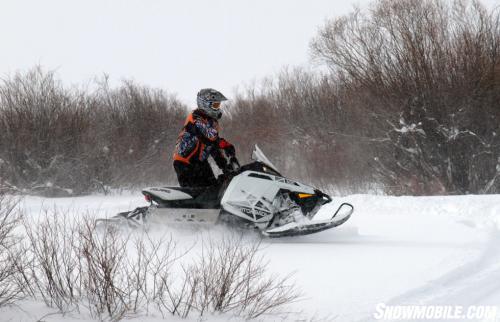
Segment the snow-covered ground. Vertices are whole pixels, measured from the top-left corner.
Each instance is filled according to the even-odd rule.
[[[437,197],[395,197],[364,195],[353,195],[341,199],[352,203],[356,207],[353,217],[343,226],[313,235],[291,238],[263,240],[263,251],[269,262],[269,270],[280,275],[294,273],[294,279],[304,295],[302,300],[291,305],[286,320],[341,321],[373,321],[377,303],[391,305],[460,305],[466,307],[476,305],[498,305],[500,313],[500,195]],[[58,209],[70,214],[85,213],[98,217],[111,216],[119,211],[128,210],[146,203],[138,193],[109,196],[95,196],[53,199],[34,197],[25,197],[20,205],[29,216],[37,217],[45,209]],[[0,321],[33,321],[52,310],[44,309],[42,303],[22,302],[19,306],[0,310]],[[170,232],[179,243],[188,246],[199,236],[199,230],[162,228]],[[205,228],[204,233],[220,236],[228,232],[222,227]],[[69,317],[50,315],[43,318],[44,321],[68,321]],[[326,215],[333,210],[333,204],[322,209],[320,215]],[[136,321],[154,321],[158,319],[141,316]],[[280,318],[267,316],[267,320],[274,321]]]

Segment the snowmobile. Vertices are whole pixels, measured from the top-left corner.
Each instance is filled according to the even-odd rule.
[[[142,193],[150,205],[146,207],[140,207],[128,212],[123,212],[109,219],[99,219],[101,223],[125,225],[131,227],[135,227],[159,222],[168,224],[185,223],[224,223],[258,230],[266,237],[282,237],[312,234],[339,226],[349,219],[354,209],[352,205],[345,202],[340,204],[330,218],[315,220],[315,215],[322,206],[333,201],[331,197],[317,189],[282,176],[277,169],[268,159],[256,144],[252,154],[252,162],[242,166],[234,156],[228,159],[233,171],[228,174],[219,176],[215,186],[197,188],[181,187],[155,187],[143,189]]]

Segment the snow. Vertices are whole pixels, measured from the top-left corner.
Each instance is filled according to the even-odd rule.
[[[376,305],[382,303],[389,305],[499,305],[500,297],[500,195],[428,197],[397,197],[366,195],[352,195],[342,198],[334,198],[333,203],[324,207],[317,216],[327,217],[341,201],[347,201],[354,205],[355,211],[351,219],[340,227],[312,235],[290,238],[264,239],[262,248],[269,265],[270,272],[282,275],[293,273],[293,278],[304,295],[301,301],[291,304],[286,320],[373,321]],[[68,198],[57,198],[25,197],[20,204],[28,216],[36,218],[46,211],[56,208],[69,214],[85,214],[97,217],[105,217],[146,204],[140,193],[123,193],[110,196],[98,195]],[[24,301],[17,306],[0,309],[1,320],[24,321],[36,320],[55,311],[44,306],[42,302]],[[158,233],[168,231],[180,245],[191,246],[200,236],[200,230],[165,227],[157,228]],[[87,321],[88,318],[72,314],[65,316],[54,314],[43,317],[43,321]],[[229,233],[225,227],[206,227],[201,233],[218,236]],[[140,316],[129,320],[133,321],[160,321],[158,317]],[[263,320],[274,321],[283,319],[275,316],[266,316]]]

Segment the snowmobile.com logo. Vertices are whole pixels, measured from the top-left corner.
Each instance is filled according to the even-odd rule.
[[[453,320],[460,321],[465,321],[469,320],[474,321],[478,320],[492,322],[500,322],[500,308],[496,306],[456,306],[434,305],[387,305],[383,303],[379,303],[375,309],[374,318],[378,320],[444,320],[449,321]]]

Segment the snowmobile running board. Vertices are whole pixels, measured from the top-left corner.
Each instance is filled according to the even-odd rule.
[[[353,212],[354,208],[351,204],[347,203],[342,203],[338,208],[332,217],[328,220],[315,221],[313,220],[307,223],[300,223],[294,222],[275,228],[268,229],[262,232],[262,234],[268,237],[273,238],[288,237],[312,234],[325,230],[336,227],[344,223],[349,219]],[[343,214],[340,218],[336,218],[339,213],[341,212],[342,208],[347,209],[345,214]]]

